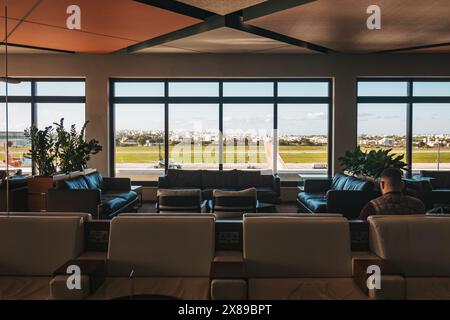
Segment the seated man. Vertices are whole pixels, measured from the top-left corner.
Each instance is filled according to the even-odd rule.
[[[390,168],[384,170],[381,176],[380,186],[382,194],[382,196],[369,202],[362,210],[359,217],[360,220],[365,220],[372,215],[395,214],[425,214],[425,206],[422,201],[416,198],[402,194],[404,186],[402,179],[403,174],[400,169]]]

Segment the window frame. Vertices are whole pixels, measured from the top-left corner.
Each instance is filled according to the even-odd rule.
[[[161,103],[165,105],[164,125],[165,161],[165,173],[167,173],[169,164],[169,150],[168,146],[170,129],[169,124],[169,104],[218,104],[219,110],[219,135],[223,137],[224,130],[223,111],[224,104],[273,104],[273,123],[272,128],[276,133],[278,130],[278,104],[328,104],[328,152],[327,156],[328,164],[327,176],[331,177],[333,160],[332,155],[333,132],[332,128],[333,122],[333,79],[324,77],[322,78],[109,78],[109,141],[110,145],[109,156],[109,160],[110,176],[114,177],[116,169],[115,162],[115,104],[142,104]],[[328,91],[326,97],[278,97],[278,84],[283,82],[324,82],[328,84]],[[216,97],[169,97],[169,83],[173,82],[185,82],[190,83],[201,82],[217,82],[219,85],[219,95]],[[115,84],[123,82],[164,82],[164,97],[115,97]],[[273,96],[269,97],[254,96],[230,97],[225,97],[223,87],[226,82],[272,82],[274,87]],[[223,157],[219,156],[219,164],[216,170],[224,170],[223,165]],[[151,185],[151,181],[134,181],[146,185]],[[223,141],[221,138],[219,147],[220,153],[222,153]],[[274,153],[278,151],[278,139]],[[278,174],[279,170],[275,167],[274,174]],[[273,138],[279,139],[274,133]]]
[[[435,104],[450,103],[450,96],[413,96],[414,82],[450,82],[450,77],[398,77],[375,77],[358,77],[356,83],[356,93],[358,90],[358,84],[361,82],[407,82],[407,96],[356,96],[356,103],[357,113],[356,120],[357,136],[358,134],[358,128],[359,110],[358,105],[361,103],[384,104],[390,103],[399,104],[406,104],[406,150],[407,176],[412,178],[413,174],[413,162],[412,158],[413,152],[413,116],[414,104],[420,103]]]
[[[86,104],[86,92],[84,96],[37,96],[37,82],[81,82],[86,83],[86,78],[24,78],[18,77],[17,80],[24,82],[31,82],[31,91],[29,95],[21,96],[13,96],[9,95],[7,100],[5,95],[0,95],[0,103],[27,103],[31,104],[31,125],[37,126],[38,118],[38,109],[37,105],[40,103],[79,103]],[[35,166],[32,162],[32,174],[35,175]]]

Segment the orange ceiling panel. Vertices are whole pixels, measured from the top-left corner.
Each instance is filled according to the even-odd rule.
[[[48,26],[27,22],[23,22],[18,29],[14,32],[10,38],[10,42],[17,44],[71,51],[87,53],[106,53],[119,50],[135,43],[134,41],[104,36],[72,30]]]
[[[125,39],[140,41],[147,40],[200,22],[202,21],[193,18],[131,0],[42,0],[42,2],[27,19],[27,21],[65,28],[68,15],[66,11],[69,5],[78,5],[81,10],[81,31]]]
[[[39,2],[39,0],[10,0],[8,1],[1,1],[0,4],[0,15],[3,17],[5,14],[4,6],[6,2],[6,4],[8,8],[8,17],[10,18],[19,19],[23,18],[26,14],[33,6]]]

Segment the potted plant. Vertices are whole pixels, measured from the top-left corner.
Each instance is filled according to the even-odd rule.
[[[355,150],[351,151],[352,150],[347,151],[344,156],[338,159],[342,168],[347,174],[375,182],[378,180],[382,172],[387,168],[396,168],[404,170],[408,165],[403,161],[404,155],[392,153],[392,149],[384,149],[364,151],[358,146]]]
[[[91,155],[96,154],[102,150],[102,148],[96,139],[92,139],[89,141],[85,141],[85,130],[88,122],[85,122],[80,132],[77,132],[75,125],[72,125],[70,131],[66,131],[64,127],[64,119],[62,118],[59,123],[53,123],[57,126],[55,131],[50,125],[41,131],[35,125],[25,131],[25,135],[31,143],[31,149],[25,156],[33,161],[37,174],[33,178],[28,180],[28,187],[29,209],[32,211],[43,211],[46,207],[46,201],[45,196],[48,190],[54,186],[55,181],[69,178],[76,171],[83,171],[87,169],[87,165]]]
[[[57,136],[56,143],[57,156],[60,171],[64,173],[68,173],[76,171],[86,171],[88,163],[92,155],[97,154],[102,150],[102,147],[97,140],[93,139],[89,141],[85,141],[85,132],[88,121],[85,122],[80,132],[77,132],[75,125],[71,125],[70,131],[66,131],[64,127],[64,119],[62,118],[59,123],[55,123]]]

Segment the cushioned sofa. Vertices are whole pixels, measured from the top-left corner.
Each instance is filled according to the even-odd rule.
[[[213,196],[213,190],[218,189],[228,191],[236,191],[254,187],[257,191],[257,198],[259,202],[276,204],[280,204],[280,179],[273,175],[265,175],[258,171],[225,170],[221,171],[217,170],[183,170],[169,169],[167,174],[159,178],[158,184],[158,188],[163,189],[198,189],[202,190],[202,200],[212,200]]]
[[[380,195],[374,188],[373,182],[363,180],[353,177],[338,173],[331,179],[323,179],[305,180],[304,185],[304,190],[298,194],[297,203],[299,211],[313,213],[326,213],[330,212],[343,214],[347,219],[356,219],[366,203]]]
[[[84,212],[92,214],[96,218],[111,218],[121,213],[133,211],[138,201],[138,196],[135,191],[131,191],[131,180],[128,178],[112,178],[102,177],[98,171],[87,175],[83,175],[70,179],[58,181],[55,188],[48,191],[47,205],[48,211],[69,212]]]
[[[424,170],[419,173],[421,174],[411,179],[405,179],[406,190],[409,195],[420,198],[424,203],[427,209],[428,210],[432,209],[437,206],[437,207],[448,206],[450,203],[450,171],[434,171]]]

